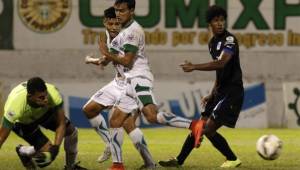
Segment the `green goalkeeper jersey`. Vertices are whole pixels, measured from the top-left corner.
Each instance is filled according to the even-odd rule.
[[[36,108],[30,106],[27,101],[27,91],[26,86],[27,86],[26,82],[24,82],[15,87],[10,93],[4,107],[4,118],[13,124],[17,122],[19,123],[26,124],[30,124],[34,122],[40,118],[45,114],[46,114],[49,109],[62,105],[63,101],[61,96],[60,94],[54,85],[46,83],[47,90],[48,94],[48,104],[46,107],[42,107]]]

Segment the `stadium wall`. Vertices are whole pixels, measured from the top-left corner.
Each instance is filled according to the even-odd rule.
[[[110,81],[113,76],[113,70],[110,66],[103,71],[96,67],[84,64],[84,56],[91,50],[19,50],[15,51],[0,51],[1,60],[0,65],[0,79],[3,85],[3,96],[6,96],[9,90],[12,86],[33,76],[40,76],[49,82],[56,83],[83,83],[85,82],[102,84]],[[284,82],[300,81],[300,76],[297,68],[300,68],[300,54],[296,52],[280,51],[282,52],[251,52],[241,51],[241,64],[243,68],[244,78],[244,83],[259,82],[265,83],[267,104],[268,122],[268,127],[287,127],[284,115],[285,106],[284,103],[283,90],[282,86]],[[148,51],[151,67],[157,81],[167,81],[172,80],[190,82],[202,82],[213,81],[215,77],[214,72],[201,72],[183,73],[178,65],[186,59],[196,63],[209,61],[210,57],[206,51],[191,51],[187,52],[169,51]]]

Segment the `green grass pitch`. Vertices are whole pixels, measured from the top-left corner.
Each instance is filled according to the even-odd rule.
[[[235,169],[246,170],[300,170],[300,129],[231,129],[223,128],[219,132],[224,135],[235,152],[242,161],[241,167]],[[176,156],[179,152],[187,134],[188,134],[188,130],[169,128],[156,128],[154,129],[142,129],[145,135],[151,153],[156,161],[168,159],[173,156]],[[91,129],[79,129],[79,153],[78,158],[81,162],[81,164],[91,170],[106,170],[111,164],[111,160],[108,161],[102,164],[96,162],[97,158],[104,149],[104,145],[99,136]],[[209,141],[205,139],[202,145],[199,149],[195,149],[189,157],[181,169],[184,170],[218,170],[220,165],[224,162],[224,157],[216,150],[212,146]],[[283,151],[281,155],[277,160],[271,161],[267,161],[260,158],[256,152],[255,145],[258,138],[264,134],[276,134],[283,142]],[[6,142],[2,147],[0,151],[0,170],[19,170],[23,169],[15,151],[15,146],[18,144],[26,144],[25,142],[12,133],[11,134]],[[123,146],[123,156],[125,165],[127,170],[133,170],[142,165],[142,160],[126,134]],[[64,163],[64,152],[62,146],[59,155],[52,165],[43,169],[48,170],[56,170],[63,169]],[[178,169],[176,168],[167,168],[159,167],[158,170],[169,169]],[[45,132],[52,138],[53,138],[53,133]]]

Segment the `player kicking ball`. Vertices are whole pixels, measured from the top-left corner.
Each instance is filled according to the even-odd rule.
[[[101,137],[106,144],[106,148],[102,156],[99,157],[98,162],[102,162],[110,158],[111,152],[120,154],[121,150],[116,147],[122,145],[123,141],[123,132],[122,128],[114,128],[112,133],[112,139],[109,133],[106,123],[101,113],[104,109],[112,108],[113,115],[118,115],[110,117],[110,125],[119,124],[119,115],[124,115],[125,122],[120,122],[134,144],[144,161],[143,168],[152,169],[156,166],[154,161],[148,149],[142,132],[135,124],[136,119],[139,115],[137,100],[126,95],[126,91],[128,84],[124,74],[124,67],[120,65],[113,63],[116,73],[115,79],[95,93],[82,109],[89,120],[92,126]],[[107,46],[110,46],[111,41],[117,36],[121,28],[121,25],[119,21],[116,17],[115,10],[112,6],[104,11],[104,24],[106,28],[106,38],[102,39],[105,41]],[[104,57],[100,58],[94,58],[90,56],[86,56],[86,62],[87,64],[91,63],[103,67],[107,65],[110,61],[105,59]],[[113,160],[120,162],[122,161],[122,157],[115,157],[113,153]],[[117,167],[123,169],[122,164]],[[120,107],[113,107],[117,105]],[[117,132],[118,136],[115,135]]]
[[[225,22],[227,17],[227,13],[223,8],[216,6],[211,6],[206,13],[206,20],[211,29],[213,36],[209,43],[209,51],[214,61],[200,64],[193,64],[187,61],[183,64],[181,66],[184,72],[190,72],[195,70],[204,71],[216,71],[216,80],[213,88],[211,94],[202,99],[202,103],[205,107],[205,110],[202,114],[202,119],[207,121],[204,131],[205,136],[208,138],[213,145],[227,160],[220,166],[223,168],[231,168],[240,166],[242,162],[236,156],[231,149],[225,138],[219,133],[217,131],[220,127],[225,126],[232,128],[234,128],[238,119],[243,102],[244,96],[244,91],[242,77],[242,71],[240,66],[239,53],[239,46],[236,38],[225,29]],[[168,161],[160,161],[159,164],[165,167],[175,167],[183,165],[185,160],[193,149],[194,137],[190,134],[186,139],[181,151],[177,157]]]
[[[39,77],[34,77],[25,82],[22,83],[15,87],[10,93],[5,104],[4,111],[4,115],[0,129],[0,147],[2,146],[12,130],[20,137],[30,144],[30,146],[26,146],[20,145],[15,148],[22,163],[27,170],[34,170],[38,167],[43,168],[49,166],[55,159],[59,153],[59,149],[63,139],[64,139],[65,161],[66,161],[65,170],[88,170],[80,166],[76,162],[77,154],[78,150],[77,146],[78,140],[78,132],[75,126],[65,117],[65,113],[63,109],[63,101],[58,91],[54,85],[46,83]],[[40,126],[55,132],[55,138],[52,143],[41,131]]]

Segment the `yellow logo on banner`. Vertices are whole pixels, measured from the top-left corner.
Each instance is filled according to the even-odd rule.
[[[70,16],[72,7],[71,4],[72,0],[18,0],[17,8],[20,17],[23,22],[27,27],[36,32],[45,33],[55,32],[64,26],[68,20]]]

